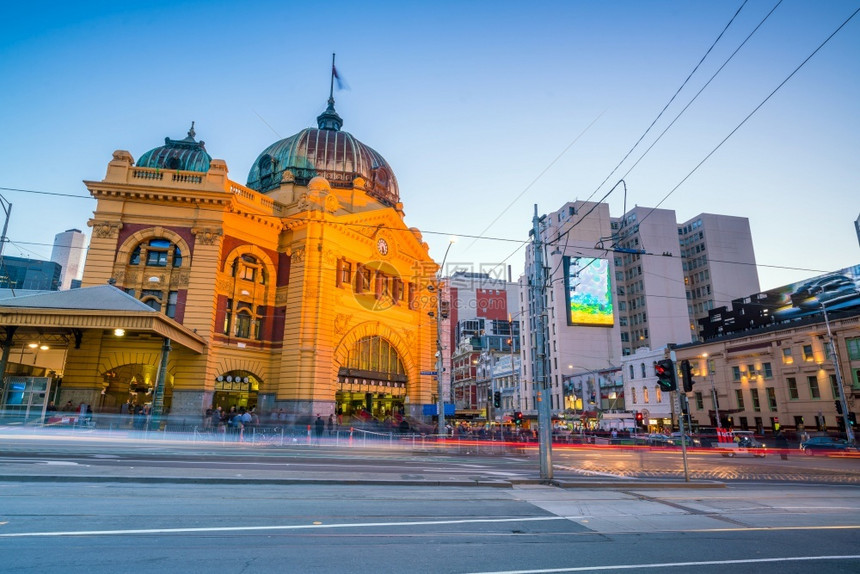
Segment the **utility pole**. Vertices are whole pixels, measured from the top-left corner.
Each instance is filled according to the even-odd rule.
[[[551,418],[550,391],[547,374],[546,310],[545,306],[546,292],[546,272],[543,261],[543,244],[540,227],[541,220],[538,216],[538,208],[535,204],[533,223],[533,275],[531,293],[535,321],[534,374],[534,380],[537,387],[536,402],[538,412],[540,473],[541,479],[548,480],[553,479],[551,433]]]
[[[831,357],[834,365],[839,395],[839,399],[842,406],[842,414],[843,422],[846,432],[846,438],[850,444],[854,444],[855,437],[849,416],[848,406],[844,390],[839,363],[826,309],[824,302],[820,303],[826,326]]]

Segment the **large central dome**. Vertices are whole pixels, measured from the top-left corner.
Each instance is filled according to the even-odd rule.
[[[276,189],[284,182],[284,173],[289,171],[295,184],[306,185],[313,177],[322,176],[335,188],[352,188],[357,177],[364,179],[363,187],[368,194],[387,206],[393,206],[399,202],[399,189],[393,172],[385,159],[377,152],[341,129],[343,121],[334,109],[334,100],[330,96],[327,109],[317,119],[319,128],[307,128],[294,135],[274,143],[264,150],[253,164],[248,177],[247,187],[263,193]]]

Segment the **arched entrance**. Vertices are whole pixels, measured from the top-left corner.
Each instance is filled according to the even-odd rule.
[[[102,412],[119,412],[122,405],[128,401],[133,406],[145,406],[151,402],[157,378],[158,365],[142,364],[127,364],[110,369],[102,375],[104,385],[98,410]],[[173,377],[168,372],[164,392],[163,402],[165,410],[169,410],[172,401],[173,391]]]
[[[403,420],[406,389],[408,379],[404,365],[395,347],[386,339],[377,335],[370,335],[355,340],[348,349],[346,356],[337,373],[336,410],[341,419],[365,423],[398,423]]]
[[[251,372],[243,370],[232,370],[221,374],[216,377],[212,407],[220,406],[224,412],[228,412],[233,407],[239,408],[243,407],[247,410],[256,407],[260,382],[259,378]]]

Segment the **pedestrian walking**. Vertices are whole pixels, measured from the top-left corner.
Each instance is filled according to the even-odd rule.
[[[320,414],[317,414],[317,417],[315,421],[315,435],[318,443],[319,442],[323,434],[325,426],[325,423],[322,418]]]

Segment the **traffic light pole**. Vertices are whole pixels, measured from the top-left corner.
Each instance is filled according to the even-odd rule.
[[[842,416],[848,442],[853,445],[855,442],[855,437],[849,416],[849,412],[843,385],[839,363],[826,309],[825,305],[821,303],[822,312],[824,317],[827,331],[830,354],[834,365],[837,382],[839,398],[842,409]]]
[[[672,394],[677,396],[672,398],[674,403],[677,397],[679,404],[679,425],[683,465],[685,482],[690,482],[687,457],[686,442],[686,437],[684,421],[687,412],[686,395],[680,391],[676,391]],[[672,368],[675,369],[677,364],[675,351],[670,351],[670,358],[672,362]],[[675,372],[677,381],[677,374]]]

